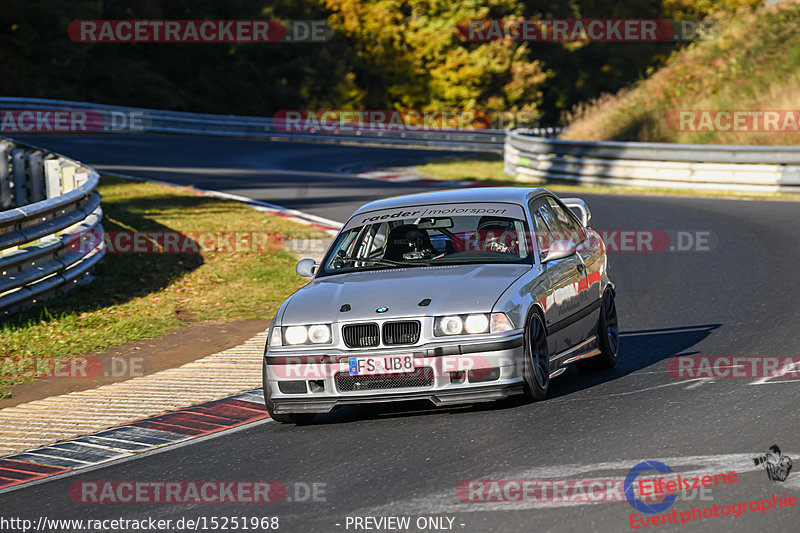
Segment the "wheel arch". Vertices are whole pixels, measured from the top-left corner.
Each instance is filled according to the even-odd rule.
[[[527,326],[529,320],[532,314],[537,313],[542,320],[542,324],[546,327],[545,317],[545,313],[542,307],[539,302],[533,302],[529,307],[528,311],[525,316],[526,316],[525,323],[523,328]]]

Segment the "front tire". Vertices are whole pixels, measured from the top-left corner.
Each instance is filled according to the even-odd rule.
[[[529,401],[541,401],[546,397],[549,384],[550,372],[550,364],[547,343],[546,331],[540,314],[535,312],[530,315],[524,335],[523,347],[524,367],[524,396]]]
[[[292,423],[298,425],[306,425],[311,423],[316,415],[313,413],[303,413],[281,414],[275,413],[275,408],[274,404],[271,400],[271,391],[267,377],[266,362],[262,362],[262,375],[263,391],[266,409],[269,417],[277,422],[284,423]]]
[[[583,371],[607,370],[612,368],[616,365],[618,358],[619,332],[617,315],[613,291],[606,290],[603,297],[597,331],[598,342],[601,353],[589,359],[576,362],[576,366]]]

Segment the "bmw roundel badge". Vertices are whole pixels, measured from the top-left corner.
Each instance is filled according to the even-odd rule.
[[[377,314],[378,313],[384,313],[388,311],[388,307],[380,307],[376,309]]]

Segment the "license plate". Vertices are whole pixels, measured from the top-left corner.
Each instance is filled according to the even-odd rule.
[[[409,373],[415,370],[413,355],[393,355],[389,356],[349,357],[349,375],[380,375],[400,373]]]

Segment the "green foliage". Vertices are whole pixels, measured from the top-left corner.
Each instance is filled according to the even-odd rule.
[[[443,0],[151,0],[128,3],[117,0],[11,0],[4,4],[0,32],[0,94],[56,98],[199,112],[271,115],[282,109],[480,109],[526,115],[528,121],[556,122],[562,110],[645,77],[648,68],[657,68],[677,45],[673,43],[522,43],[507,41],[464,43],[457,34],[458,22],[474,19],[529,18],[614,18],[697,17],[756,0],[623,0],[612,3],[602,0],[473,0],[461,2]],[[176,44],[172,43],[75,43],[66,35],[70,21],[82,19],[259,19],[291,20],[325,19],[335,32],[329,43]]]
[[[326,19],[327,11],[312,0],[279,0],[268,5],[258,0],[233,0],[225,2],[210,0],[183,0],[136,2],[128,6],[118,1],[21,0],[5,3],[0,30],[0,48],[4,51],[0,65],[0,94],[9,95],[57,98],[188,111],[269,115],[280,109],[336,107],[353,88],[347,84],[348,59],[351,55],[339,39],[323,44],[246,43],[192,44],[158,43],[75,43],[68,38],[67,27],[73,19],[243,19],[276,18],[281,20]]]
[[[742,7],[757,7],[765,4],[764,0],[664,0],[663,4],[668,14],[677,16],[675,18],[703,18],[721,12],[732,12]]]
[[[564,138],[599,140],[629,140],[732,144],[796,144],[797,132],[707,131],[703,132],[681,131],[666,121],[670,114],[682,110],[797,110],[800,98],[797,88],[800,78],[800,3],[784,2],[770,9],[741,7],[734,13],[716,13],[715,17],[722,31],[715,40],[698,42],[671,56],[664,67],[652,73],[651,77],[613,96],[607,95],[589,104],[576,107],[571,114]]]
[[[328,20],[335,30],[347,40],[348,47],[356,51],[357,59],[352,68],[360,86],[376,88],[365,93],[360,106],[368,108],[435,109],[535,110],[541,96],[540,87],[546,78],[540,62],[530,59],[527,45],[508,41],[464,44],[458,37],[458,22],[474,19],[520,16],[523,8],[513,0],[495,0],[461,3],[444,0],[381,0],[374,2],[361,2],[357,0],[323,0],[332,13]]]

